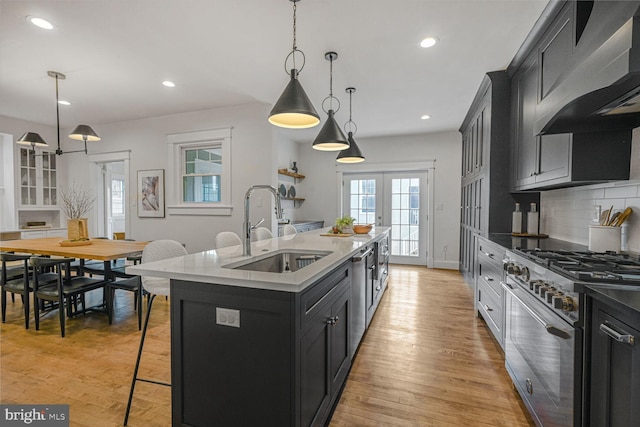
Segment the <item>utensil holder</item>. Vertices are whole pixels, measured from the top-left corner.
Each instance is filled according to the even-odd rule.
[[[595,252],[605,252],[607,251],[620,252],[621,248],[621,227],[589,225],[589,239],[588,250]]]

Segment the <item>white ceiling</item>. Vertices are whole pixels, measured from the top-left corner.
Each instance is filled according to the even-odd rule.
[[[51,125],[55,125],[55,80],[47,76],[48,69],[64,73],[68,78],[59,82],[60,98],[73,103],[59,108],[62,128],[88,123],[100,134],[100,124],[256,102],[274,103],[289,80],[283,63],[292,46],[292,1],[281,0],[0,0],[0,115]],[[323,119],[322,100],[329,94],[329,62],[323,57],[326,51],[336,51],[339,56],[333,65],[333,89],[343,106],[335,116],[341,125],[348,120],[349,108],[345,87],[354,86],[353,117],[360,137],[458,130],[485,72],[506,68],[546,5],[548,0],[303,0],[297,3],[297,46],[306,56],[306,65],[299,79]],[[37,28],[24,19],[28,15],[43,17],[56,26],[50,31]],[[438,37],[441,43],[430,49],[419,48],[419,41],[430,34]],[[320,129],[295,132],[305,140]],[[167,78],[178,85],[172,89],[160,85]],[[419,120],[424,113],[433,116],[430,120]]]

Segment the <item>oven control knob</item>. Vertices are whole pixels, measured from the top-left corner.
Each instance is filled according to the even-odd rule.
[[[546,297],[546,299],[547,303],[552,304],[553,300],[553,298],[557,296],[558,294],[558,292],[556,292],[555,287],[554,289],[552,286],[551,291],[547,292]]]
[[[539,293],[540,297],[544,299],[547,292],[548,290],[549,292],[550,288],[546,286],[541,286],[539,290]]]
[[[564,299],[562,295],[556,295],[552,297],[552,304],[553,308],[560,310],[562,310],[564,305],[564,303],[563,305]]]
[[[542,282],[539,280],[531,280],[533,281],[529,281],[529,289],[533,292],[536,284]]]
[[[522,267],[520,271],[520,275],[525,282],[526,282],[530,280],[530,273],[528,268],[526,267]]]
[[[577,304],[573,298],[562,294],[557,294],[559,295],[554,296],[552,302],[553,308],[558,309],[569,312],[570,311],[577,311]]]
[[[508,274],[516,275],[520,275],[521,271],[519,266],[516,264],[512,262],[509,262],[506,267],[506,269]]]
[[[578,310],[578,306],[577,302],[574,298],[567,296],[565,296],[563,302],[563,310],[566,311],[576,311]]]
[[[546,283],[544,282],[539,280],[534,283],[534,287],[533,289],[536,294],[539,294],[541,287]]]

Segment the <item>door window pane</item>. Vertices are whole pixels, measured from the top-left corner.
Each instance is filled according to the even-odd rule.
[[[391,255],[416,257],[419,256],[419,227],[418,222],[420,205],[419,207],[419,179],[402,178],[400,179],[392,179],[392,197],[391,216],[392,220],[391,243]]]
[[[376,215],[375,207],[376,201],[376,183],[375,179],[367,179],[357,180],[351,180],[350,189],[351,198],[350,215],[356,219],[355,223],[364,224],[374,223]]]

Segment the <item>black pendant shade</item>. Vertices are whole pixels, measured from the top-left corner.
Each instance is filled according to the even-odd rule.
[[[322,151],[334,151],[343,150],[349,148],[349,142],[342,131],[340,127],[335,120],[333,110],[329,110],[327,119],[313,143],[313,148]]]
[[[272,124],[279,127],[299,129],[308,128],[318,125],[320,121],[319,116],[297,78],[299,72],[295,69],[291,69],[291,79],[280,97],[272,109],[268,120]]]
[[[337,157],[336,161],[342,163],[356,163],[363,162],[365,159],[361,151],[353,138],[353,133],[348,131],[348,141],[350,144],[349,148],[344,150],[340,151]]]
[[[42,138],[38,133],[32,132],[25,132],[16,142],[22,145],[31,145],[32,149],[38,146],[43,147],[47,147],[48,145]]]
[[[82,141],[89,141],[91,142],[100,141],[101,139],[89,125],[78,125],[69,136],[69,138]]]

